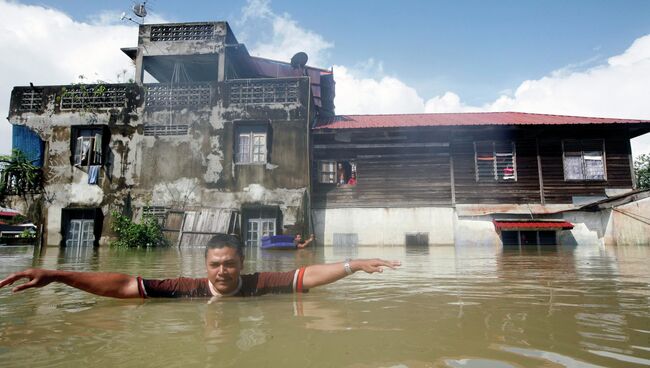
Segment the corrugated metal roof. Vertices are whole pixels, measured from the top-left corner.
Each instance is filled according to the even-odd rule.
[[[483,112],[479,113],[446,113],[412,114],[370,115],[340,115],[316,125],[315,129],[355,129],[399,127],[446,126],[469,126],[492,125],[558,125],[581,124],[623,124],[650,123],[650,120],[643,120],[612,118],[606,118],[540,114],[516,112]]]

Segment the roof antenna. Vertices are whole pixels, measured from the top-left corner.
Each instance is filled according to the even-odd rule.
[[[144,19],[147,15],[146,5],[147,1],[145,1],[141,3],[135,2],[132,8],[133,13],[136,17],[140,18],[140,21],[135,20],[132,18],[127,16],[126,12],[122,12],[120,20],[125,21],[123,20],[127,20],[130,21],[139,25],[144,24]]]

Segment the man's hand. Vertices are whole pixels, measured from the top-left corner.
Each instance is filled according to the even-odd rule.
[[[55,281],[55,272],[50,270],[36,269],[26,269],[26,270],[12,274],[6,278],[0,281],[0,288],[8,285],[12,285],[14,282],[27,277],[29,281],[23,284],[17,286],[12,289],[12,292],[18,292],[26,289],[35,287],[39,288],[47,285],[54,281]]]
[[[393,260],[391,261],[379,259],[362,259],[360,260],[354,260],[350,261],[350,265],[353,272],[359,271],[363,271],[367,273],[383,272],[384,267],[387,267],[393,269],[401,265],[400,261]]]

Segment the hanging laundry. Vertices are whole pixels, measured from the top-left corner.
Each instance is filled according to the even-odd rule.
[[[100,171],[100,165],[92,165],[89,167],[88,174],[88,184],[98,184],[99,175]]]

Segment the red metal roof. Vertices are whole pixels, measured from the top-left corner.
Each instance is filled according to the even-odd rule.
[[[12,217],[16,216],[21,214],[18,212],[0,211],[0,216],[7,217]]]
[[[629,124],[646,123],[650,124],[650,120],[623,119],[540,114],[516,112],[482,112],[478,113],[445,113],[411,114],[371,115],[339,115],[330,120],[321,122],[316,125],[315,129],[354,129],[396,127],[447,126],[505,125],[556,125],[579,124]]]
[[[552,229],[571,230],[575,226],[569,222],[565,221],[525,221],[503,220],[493,220],[493,222],[497,231],[506,230],[529,230]]]

